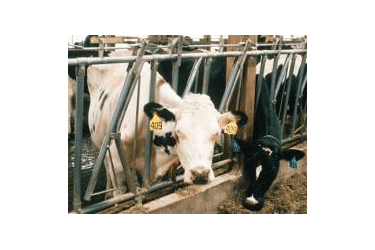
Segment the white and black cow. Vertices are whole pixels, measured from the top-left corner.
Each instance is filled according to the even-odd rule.
[[[244,175],[246,194],[243,205],[249,209],[255,211],[259,210],[263,207],[265,194],[278,174],[279,166],[279,161],[282,159],[290,161],[293,157],[297,161],[304,156],[304,152],[293,149],[285,149],[281,147],[280,134],[280,125],[276,114],[275,107],[271,102],[267,85],[263,83],[254,121],[254,136],[252,140],[243,140],[235,139],[244,153]]]
[[[247,121],[247,117],[241,112],[228,112],[224,114],[218,113],[208,95],[191,94],[182,100],[171,88],[158,73],[156,79],[155,102],[148,103],[151,71],[149,63],[145,63],[140,74],[140,90],[138,120],[138,131],[135,130],[137,87],[134,91],[128,109],[120,126],[121,140],[125,150],[125,154],[128,165],[144,178],[145,148],[144,144],[147,130],[149,126],[146,114],[150,117],[157,113],[163,123],[161,131],[154,131],[153,143],[156,148],[151,160],[151,183],[166,174],[172,164],[179,159],[184,169],[184,179],[185,183],[199,182],[203,183],[214,179],[214,174],[211,167],[215,141],[220,137],[221,131],[229,122],[234,121],[241,125]],[[109,124],[127,72],[127,63],[122,64],[96,65],[88,67],[88,83],[91,99],[89,114],[89,124],[92,141],[96,147],[100,147]],[[117,186],[122,188],[119,193],[125,192],[125,178],[117,151],[113,142],[110,146],[117,180],[115,180],[109,168],[110,161],[107,155],[104,163],[109,177],[107,181],[107,189],[113,187],[112,181],[117,181]],[[137,132],[138,144],[137,148],[133,147],[134,137]],[[114,52],[111,56],[126,54]]]

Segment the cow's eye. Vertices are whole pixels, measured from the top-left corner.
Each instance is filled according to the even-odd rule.
[[[177,129],[176,131],[176,135],[179,137],[183,138],[184,137],[184,133],[182,132],[180,131],[182,130]]]

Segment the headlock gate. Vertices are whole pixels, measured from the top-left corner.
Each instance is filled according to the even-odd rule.
[[[227,111],[230,105],[239,106],[245,62],[250,58],[258,60],[259,74],[264,77],[257,77],[254,105],[254,113],[260,94],[261,85],[265,83],[265,70],[268,57],[273,57],[270,85],[270,94],[275,105],[278,101],[278,113],[283,132],[286,125],[289,129],[281,135],[283,144],[289,144],[295,140],[306,140],[307,108],[306,102],[302,105],[303,94],[307,88],[307,73],[305,69],[307,54],[307,50],[281,49],[282,40],[276,50],[252,50],[254,44],[249,39],[244,43],[237,44],[241,51],[186,53],[182,53],[182,43],[180,36],[176,43],[172,54],[157,54],[145,55],[147,42],[143,41],[137,48],[137,55],[117,57],[85,58],[68,59],[68,66],[76,66],[76,81],[77,85],[76,104],[74,163],[74,190],[73,209],[75,213],[94,213],[118,203],[128,202],[133,204],[144,201],[149,196],[157,197],[156,193],[166,188],[173,189],[183,184],[183,176],[177,176],[176,181],[162,181],[155,184],[150,184],[152,142],[153,132],[148,129],[146,137],[146,152],[145,157],[146,187],[137,187],[135,173],[128,165],[125,158],[124,149],[120,139],[119,127],[126,112],[134,112],[138,113],[139,103],[134,111],[127,110],[129,103],[134,91],[138,85],[140,72],[145,62],[151,62],[150,94],[149,101],[153,101],[155,97],[155,88],[157,71],[160,61],[171,60],[173,66],[171,87],[177,92],[179,67],[184,60],[195,60],[182,97],[193,91],[198,92],[198,73],[200,65],[204,62],[203,79],[201,93],[207,94],[212,59],[217,57],[236,58],[229,77],[218,109],[220,113]],[[112,64],[114,63],[127,63],[131,66],[124,83],[115,109],[98,155],[87,189],[81,191],[81,156],[82,126],[84,90],[84,79],[86,72],[86,66],[98,64]],[[124,194],[116,195],[116,180],[112,189],[94,193],[100,168],[103,167],[103,161],[107,153],[111,156],[109,145],[113,139],[119,154],[126,180],[128,192]],[[232,149],[232,136],[222,134],[221,140],[222,146],[220,151],[214,155],[212,167],[216,176],[230,171],[233,162]],[[82,208],[81,195],[82,191],[86,192],[83,199],[89,200],[96,195],[111,192],[115,194],[113,198]],[[292,76],[294,71],[297,55],[302,57],[297,77],[297,86],[291,96],[292,85]],[[277,73],[278,64],[281,55],[287,55],[286,59]],[[134,141],[137,148],[138,137]],[[233,45],[220,45],[224,47]],[[291,97],[295,100],[290,102]],[[112,165],[113,174],[116,178]],[[136,117],[136,127],[138,117]]]

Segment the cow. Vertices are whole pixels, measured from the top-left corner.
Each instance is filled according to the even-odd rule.
[[[261,91],[254,120],[253,134],[254,138],[245,140],[235,139],[244,155],[244,166],[243,171],[245,194],[246,195],[243,202],[244,207],[252,211],[258,211],[263,207],[265,194],[277,176],[281,159],[288,160],[298,160],[304,157],[304,152],[299,150],[282,148],[280,134],[280,125],[274,105],[271,101],[267,84],[262,84]]]
[[[235,121],[240,127],[248,121],[246,115],[239,111],[228,112],[221,114],[216,110],[209,96],[201,94],[189,94],[183,99],[175,93],[161,75],[157,73],[156,79],[155,102],[149,102],[150,80],[151,71],[149,63],[145,62],[140,73],[140,87],[137,131],[135,131],[135,125],[138,88],[135,89],[126,112],[120,126],[121,139],[128,165],[140,176],[140,186],[144,185],[145,171],[145,140],[147,129],[149,129],[148,118],[153,118],[155,114],[161,119],[162,125],[158,131],[154,131],[152,142],[156,149],[151,159],[151,183],[161,179],[169,169],[171,165],[179,159],[184,170],[184,183],[205,183],[214,180],[214,174],[211,166],[215,141],[219,139],[223,128],[229,123]],[[100,147],[109,124],[124,81],[127,74],[127,63],[100,65],[93,65],[88,68],[88,85],[91,98],[89,113],[89,125],[91,136],[94,146]],[[118,188],[117,194],[126,193],[125,176],[122,169],[118,153],[112,141],[110,149],[117,180],[110,171],[110,160],[107,153],[104,163],[107,174],[107,190],[115,186],[111,183],[115,180]],[[131,52],[114,52],[109,56],[119,56],[130,55]],[[135,133],[138,138],[137,148],[133,147]]]
[[[90,104],[90,97],[87,84],[87,73],[84,76],[84,97],[83,120],[83,131],[82,131],[84,136],[89,136],[88,119],[88,111]],[[83,57],[98,57],[98,51],[92,50],[74,49],[76,50],[68,50],[68,59]],[[75,45],[81,46],[85,48],[92,47],[97,47],[100,45],[91,43],[91,39],[92,35],[88,35],[83,42],[76,42]],[[68,66],[68,75],[74,82],[76,79],[76,66]],[[72,101],[73,109],[75,105],[75,94],[74,92]],[[72,126],[70,136],[69,138],[73,138],[74,133],[73,132],[74,128]],[[103,56],[108,56],[109,52],[105,51]],[[87,64],[85,67],[87,71]]]
[[[276,95],[275,103],[276,113],[280,119],[284,108],[284,100],[282,99],[286,97],[286,87],[289,82],[289,78],[291,78],[291,85],[289,97],[286,110],[286,123],[284,129],[284,133],[288,135],[292,132],[290,130],[289,132],[291,120],[293,113],[297,91],[298,85],[298,77],[302,69],[301,64],[302,60],[302,56],[298,55],[297,54],[294,70],[292,75],[289,75],[289,71],[287,71],[287,77],[281,83],[278,91]],[[271,87],[272,75],[273,63],[273,59],[266,59],[266,63],[265,65],[263,83],[266,83],[269,90]],[[307,86],[306,84],[303,90],[302,88],[302,93],[298,108],[300,112],[297,113],[297,124],[304,122],[300,114],[302,113],[306,106],[307,96]],[[287,56],[288,55],[280,55],[280,57],[276,71],[276,78],[275,83],[276,83],[281,74],[282,69]],[[257,79],[258,80],[260,69],[260,63],[256,65]],[[303,69],[304,75],[307,71],[307,61]]]

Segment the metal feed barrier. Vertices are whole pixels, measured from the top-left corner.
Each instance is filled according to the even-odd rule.
[[[237,85],[242,83],[243,66],[248,56],[261,57],[261,68],[260,72],[263,76],[266,55],[276,55],[273,71],[276,72],[277,60],[281,54],[290,54],[277,81],[275,72],[272,76],[271,93],[275,101],[283,79],[286,75],[287,66],[293,73],[296,54],[303,54],[303,66],[307,56],[307,50],[281,50],[281,45],[279,51],[248,51],[251,43],[249,39],[246,43],[237,44],[243,47],[243,51],[223,52],[213,52],[186,54],[181,53],[182,43],[180,37],[176,46],[176,54],[164,55],[144,55],[146,42],[142,43],[136,56],[96,58],[86,58],[68,59],[68,66],[76,66],[77,95],[76,102],[75,136],[74,188],[73,209],[74,213],[94,213],[118,203],[129,202],[141,202],[144,197],[157,191],[173,186],[181,185],[183,181],[183,176],[177,176],[176,182],[165,181],[149,186],[151,168],[150,164],[151,160],[152,137],[153,132],[148,129],[146,137],[145,167],[146,171],[146,187],[141,189],[136,187],[135,174],[127,165],[124,150],[120,140],[119,127],[129,104],[134,90],[138,85],[139,75],[144,62],[151,62],[150,96],[148,101],[153,101],[155,97],[155,81],[159,62],[163,60],[173,60],[172,87],[176,91],[178,80],[178,72],[181,60],[196,59],[193,67],[183,95],[184,97],[194,88],[196,93],[198,83],[197,79],[199,66],[204,61],[204,72],[202,88],[202,93],[207,93],[210,68],[213,57],[239,57],[233,67],[218,110],[222,112],[226,111],[235,91]],[[81,197],[81,151],[82,129],[83,98],[85,66],[97,64],[110,64],[113,63],[134,63],[127,75],[108,129],[106,133],[85,194],[85,200],[90,200],[92,196],[110,192],[116,192],[117,188],[116,181],[112,181],[114,188],[93,194],[98,177],[99,170],[103,165],[103,161],[107,153],[111,156],[109,149],[110,142],[114,139],[120,158],[129,192],[101,202],[82,208]],[[225,172],[231,171],[227,164],[232,164],[231,143],[230,136],[224,135],[224,140],[223,152],[214,155],[212,167],[216,174],[219,172],[223,173],[222,168],[226,166]],[[292,123],[293,131],[296,124],[296,117],[298,106],[298,102],[301,98],[301,94],[306,86],[307,73],[301,71],[298,77],[298,87],[295,105],[293,109],[293,119]],[[286,90],[284,102],[288,103],[290,88],[290,80]],[[285,105],[281,119],[282,126],[284,126],[287,105]],[[262,77],[258,77],[258,90],[262,83]],[[256,104],[261,93],[257,91],[256,96]],[[282,141],[286,142],[292,139],[291,135]],[[116,180],[115,172],[112,164],[112,172]],[[306,109],[303,117],[306,121]],[[239,93],[237,99],[237,107],[239,102]],[[136,109],[138,115],[139,102]],[[299,129],[301,137],[303,129]],[[134,142],[137,143],[137,137]],[[136,125],[138,117],[136,117]]]

